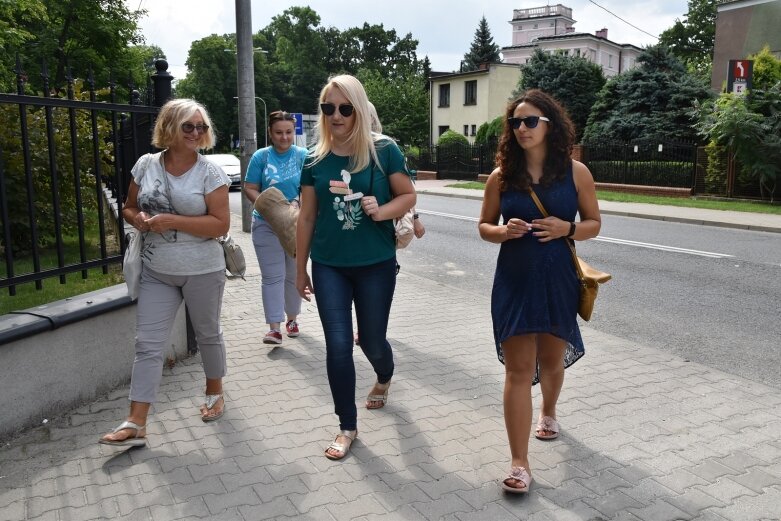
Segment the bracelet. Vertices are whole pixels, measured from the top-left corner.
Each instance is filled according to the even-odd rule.
[[[413,215],[413,219],[419,219],[419,215],[418,213],[414,213]]]
[[[574,235],[576,230],[576,226],[575,222],[571,222],[568,234],[567,233],[566,238],[570,238]]]

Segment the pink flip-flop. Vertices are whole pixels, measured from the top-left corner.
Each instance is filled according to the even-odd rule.
[[[559,434],[559,424],[555,418],[548,416],[543,416],[538,423],[535,430],[535,437],[541,440],[551,440],[557,438]],[[546,431],[554,434],[541,434]]]
[[[532,481],[532,478],[524,467],[512,467],[508,476],[502,481],[501,485],[502,489],[508,492],[522,494],[528,492]],[[514,486],[507,483],[514,480],[518,484],[523,484],[523,487]]]

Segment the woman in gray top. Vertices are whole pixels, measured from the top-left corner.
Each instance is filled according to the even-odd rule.
[[[143,264],[137,309],[136,352],[131,379],[130,408],[126,421],[100,439],[100,443],[112,445],[145,445],[147,413],[155,399],[162,375],[164,352],[177,311],[184,299],[196,334],[206,378],[205,403],[199,408],[203,422],[213,421],[222,416],[225,406],[222,390],[222,379],[226,372],[226,354],[219,319],[225,281],[225,263],[222,248],[215,238],[228,233],[230,222],[228,194],[229,178],[219,167],[205,159],[198,151],[213,146],[215,138],[207,111],[202,105],[188,98],[168,101],[161,109],[154,128],[152,144],[165,151],[141,157],[132,169],[133,176],[123,210],[123,218],[145,236],[141,255]]]

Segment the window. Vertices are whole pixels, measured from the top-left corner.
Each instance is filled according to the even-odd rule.
[[[475,105],[477,102],[477,80],[471,80],[469,81],[465,81],[465,90],[464,105]]]
[[[450,84],[443,84],[439,86],[439,107],[449,107],[450,103]]]
[[[442,125],[438,127],[438,135],[440,136],[449,130],[449,126],[445,125]]]
[[[468,136],[469,134],[469,125],[465,124],[464,126],[463,124],[463,132],[464,136]]]
[[[477,125],[473,124],[471,126],[471,136],[476,136],[476,126]]]
[[[608,67],[611,68],[613,67],[613,56],[612,54],[608,54]]]

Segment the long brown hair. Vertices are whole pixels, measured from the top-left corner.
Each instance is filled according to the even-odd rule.
[[[527,91],[508,105],[506,110],[502,134],[500,139],[496,156],[496,163],[499,168],[499,186],[501,191],[512,189],[527,191],[532,183],[532,178],[528,170],[525,153],[518,143],[508,119],[512,117],[517,106],[523,103],[532,105],[541,111],[550,121],[546,123],[549,129],[545,137],[547,147],[540,184],[547,185],[564,177],[571,162],[571,154],[575,139],[575,128],[566,111],[554,98],[539,89],[532,89]]]

